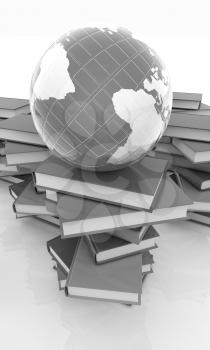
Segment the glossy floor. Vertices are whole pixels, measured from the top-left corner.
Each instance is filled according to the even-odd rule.
[[[8,187],[6,183],[0,182],[0,327],[1,331],[0,344],[2,349],[41,350],[101,349],[140,350],[186,350],[209,349],[210,339],[209,325],[210,321],[210,228],[190,222],[183,222],[156,226],[160,234],[159,248],[154,253],[155,262],[154,274],[148,276],[143,286],[142,305],[130,307],[112,303],[98,302],[67,298],[58,289],[55,272],[52,268],[52,262],[46,250],[46,241],[57,234],[57,228],[29,218],[16,220],[12,208],[12,200],[8,193]]]

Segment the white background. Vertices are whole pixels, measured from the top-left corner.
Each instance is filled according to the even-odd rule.
[[[5,350],[22,349],[39,350],[84,349],[179,350],[210,349],[210,228],[192,223],[179,223],[162,225],[157,228],[161,234],[159,248],[155,253],[155,273],[146,280],[143,291],[142,306],[130,308],[115,304],[67,299],[57,289],[55,273],[45,247],[46,240],[56,235],[56,228],[31,220],[16,220],[12,211],[12,201],[8,194],[7,184],[0,183],[0,192],[0,348]],[[118,1],[114,0],[88,1],[75,0],[43,1],[4,1],[0,0],[0,96],[28,98],[30,81],[35,65],[45,49],[63,33],[74,27],[99,24],[106,26],[124,26],[137,33],[139,37],[156,50],[167,64],[172,79],[173,91],[182,91],[203,92],[205,102],[210,104],[210,9],[207,1]]]

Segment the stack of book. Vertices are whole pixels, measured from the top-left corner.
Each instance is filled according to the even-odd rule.
[[[176,172],[168,170],[168,159],[146,156],[140,161],[129,167],[114,172],[100,173],[89,172],[74,168],[60,159],[49,154],[34,126],[30,114],[19,114],[0,122],[0,137],[2,144],[2,157],[7,167],[15,167],[13,177],[21,177],[21,181],[13,181],[9,188],[10,192],[14,199],[13,208],[18,218],[31,216],[58,227],[58,236],[47,242],[47,248],[55,263],[59,285],[67,296],[112,301],[127,304],[140,304],[143,278],[153,271],[153,251],[157,248],[158,234],[153,225],[176,220],[186,219],[188,210],[193,203],[180,186],[179,178]],[[164,142],[169,142],[167,136]],[[24,175],[19,173],[25,171]]]
[[[29,106],[29,101],[24,99],[19,99],[5,98],[1,97],[0,100],[0,178],[5,181],[13,183],[20,182],[25,179],[25,174],[30,174],[35,166],[49,156],[49,151],[39,136],[33,123]]]
[[[210,225],[210,107],[202,102],[202,95],[197,93],[174,93],[173,100],[173,108],[169,124],[163,137],[152,152],[150,152],[150,156],[158,157],[169,161],[170,167],[180,175],[180,185],[186,194],[192,199],[193,203],[188,212],[189,219],[205,224]]]

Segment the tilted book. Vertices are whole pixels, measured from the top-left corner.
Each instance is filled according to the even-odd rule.
[[[161,188],[161,184],[167,165],[167,161],[153,158],[145,156],[141,161],[126,168],[115,171],[103,173],[98,173],[87,171],[83,171],[77,168],[74,168],[65,162],[51,155],[46,161],[41,163],[39,167],[35,171],[35,181],[37,185],[53,190],[61,192],[89,198],[106,202],[134,208],[150,210],[154,207],[156,198]]]
[[[210,162],[210,143],[204,142],[185,140],[180,139],[176,138],[173,138],[172,141],[173,145],[179,149],[179,151],[193,163]]]
[[[141,254],[130,256],[120,260],[118,260],[101,265],[97,265],[87,247],[83,238],[81,238],[73,262],[71,269],[68,275],[65,290],[67,296],[74,297],[86,298],[98,300],[111,301],[128,304],[140,304],[141,291],[142,287],[142,258]]]
[[[31,115],[21,114],[20,115],[14,116],[14,117],[0,122],[0,139],[13,141],[15,142],[19,142],[40,145],[45,145],[43,140],[42,140],[38,134],[33,122]]]
[[[186,218],[188,206],[192,204],[192,202],[185,194],[182,189],[177,186],[169,177],[166,177],[161,193],[158,197],[155,209],[151,212],[140,210],[139,211],[114,205],[101,203],[94,201],[77,197],[62,195],[58,195],[57,214],[60,218],[61,230],[62,237],[66,237],[84,235],[89,233],[94,234],[106,231],[108,232],[125,228],[129,228],[138,227],[142,225],[149,225],[157,223]]]
[[[121,258],[127,256],[144,252],[144,251],[153,249],[157,247],[157,238],[159,235],[152,225],[150,226],[142,241],[138,244],[130,243],[113,235],[107,233],[103,233],[96,235],[90,235],[85,236],[85,239],[89,248],[92,253],[95,260],[97,264],[103,263]]]

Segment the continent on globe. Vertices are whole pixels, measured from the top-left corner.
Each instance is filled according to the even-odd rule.
[[[160,138],[166,129],[170,116],[172,104],[172,96],[170,80],[166,68],[155,52],[144,43],[137,39],[129,32],[121,29],[114,31],[107,28],[83,28],[66,33],[51,46],[42,57],[32,77],[30,102],[33,119],[38,132],[52,153],[68,162],[74,166],[93,171],[106,171],[118,169],[138,160],[145,156]]]

